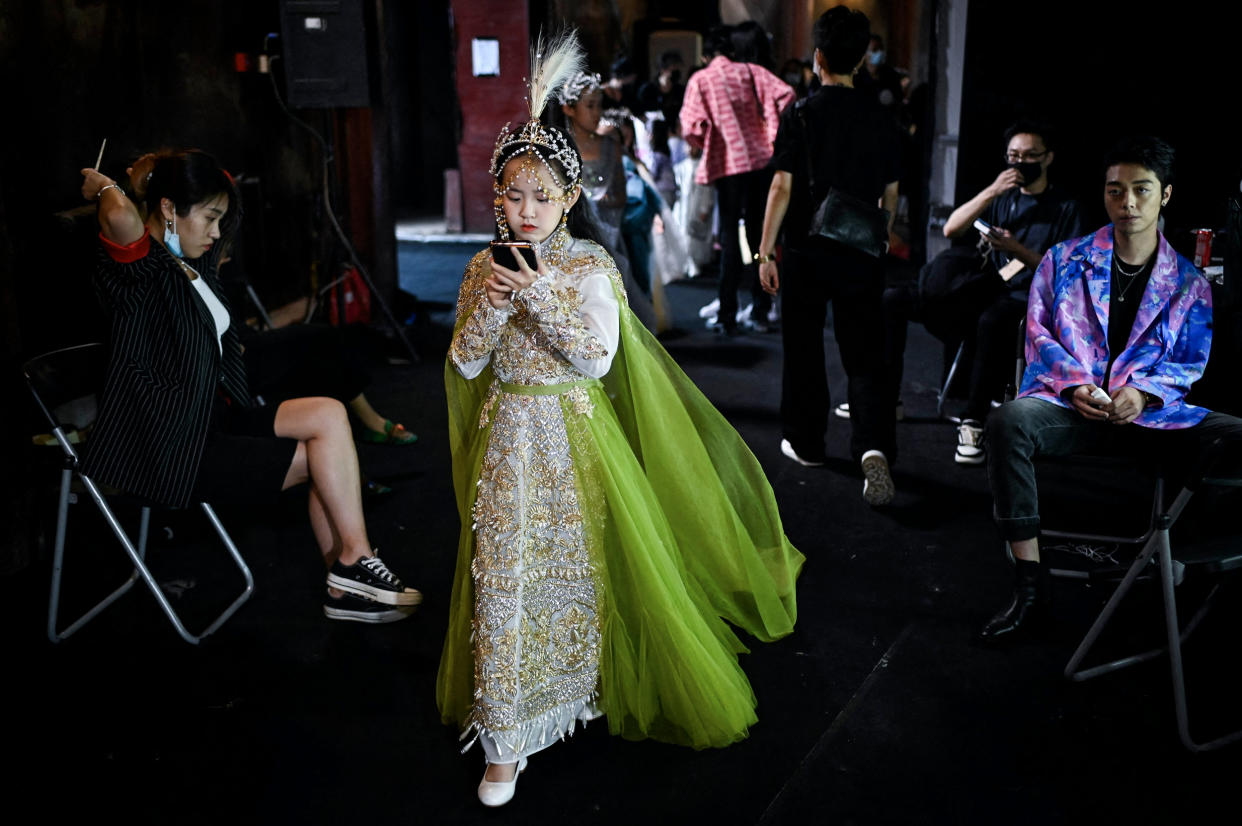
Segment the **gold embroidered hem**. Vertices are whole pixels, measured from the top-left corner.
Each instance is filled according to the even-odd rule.
[[[552,744],[574,734],[578,723],[585,724],[603,715],[593,699],[578,700],[549,711],[515,729],[504,731],[489,730],[472,721],[461,735],[460,740],[470,740],[460,749],[464,753],[479,740],[486,738],[490,739],[489,762],[512,762],[535,753]]]

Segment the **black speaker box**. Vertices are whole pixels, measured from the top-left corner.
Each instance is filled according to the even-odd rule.
[[[369,53],[364,0],[280,0],[284,68],[290,106],[300,108],[368,107],[371,102],[368,68]]]

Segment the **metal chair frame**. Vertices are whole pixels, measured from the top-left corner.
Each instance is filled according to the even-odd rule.
[[[23,371],[34,399],[52,428],[52,434],[62,451],[64,462],[61,477],[48,614],[48,638],[55,643],[68,638],[128,591],[141,578],[179,635],[189,643],[196,644],[214,632],[248,600],[254,589],[253,575],[224,526],[208,503],[200,502],[200,507],[244,579],[246,588],[198,634],[190,632],[159,586],[145,561],[151,506],[141,507],[138,541],[134,543],[115,515],[105,496],[94,481],[81,471],[79,457],[53,410],[55,403],[49,405],[40,390],[40,367],[52,360],[82,360],[101,357],[104,345],[95,343],[52,351],[27,362]],[[76,474],[135,568],[122,584],[62,630],[58,630],[61,585],[63,576],[65,542],[68,524],[68,508],[72,499],[71,484]],[[94,392],[92,387],[77,395],[86,396]]]
[[[1194,494],[1194,489],[1188,485],[1180,492],[1171,505],[1156,516],[1151,535],[1066,665],[1064,673],[1068,679],[1078,682],[1106,674],[1168,654],[1179,740],[1191,752],[1209,751],[1242,740],[1242,729],[1205,742],[1196,741],[1191,734],[1181,647],[1211,608],[1222,585],[1216,582],[1196,612],[1183,629],[1179,621],[1175,589],[1183,580],[1188,563],[1174,557],[1169,535],[1171,529]],[[1080,666],[1097,641],[1122,601],[1140,575],[1153,561],[1159,570],[1166,634],[1166,645],[1086,668]],[[1202,560],[1192,561],[1214,574],[1242,568],[1242,547],[1229,554],[1213,554]],[[1203,483],[1221,486],[1242,486],[1242,479],[1204,479]]]

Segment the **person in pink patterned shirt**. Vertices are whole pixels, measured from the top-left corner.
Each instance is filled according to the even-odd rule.
[[[737,226],[744,219],[750,248],[757,250],[771,173],[769,166],[781,113],[797,97],[790,86],[760,65],[732,61],[731,28],[717,25],[706,35],[705,52],[712,58],[706,67],[689,78],[679,118],[684,139],[693,147],[703,150],[695,182],[714,185],[717,191],[721,250],[721,268],[718,320],[714,328],[729,335],[736,332],[737,291],[744,272],[753,296],[751,319],[763,323],[772,299],[759,287],[755,263],[743,262]]]

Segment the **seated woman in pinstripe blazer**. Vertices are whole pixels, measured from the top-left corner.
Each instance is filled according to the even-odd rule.
[[[275,498],[280,490],[308,481],[310,522],[329,571],[323,612],[330,618],[376,623],[405,619],[422,599],[417,591],[407,587],[375,556],[364,525],[358,462],[345,408],[338,400],[321,397],[290,399],[273,408],[252,406],[236,324],[231,318],[216,276],[222,238],[238,225],[239,201],[232,180],[209,154],[192,150],[144,156],[128,172],[135,196],[146,201],[146,219],[118,183],[93,169],[83,169],[82,196],[98,203],[101,242],[95,286],[110,316],[112,354],[83,470],[100,481],[168,507],[183,507],[193,501],[249,503]]]

